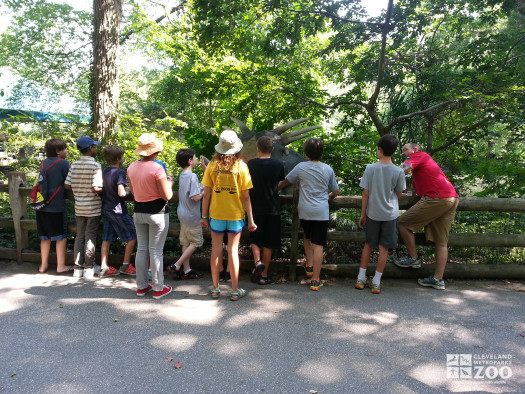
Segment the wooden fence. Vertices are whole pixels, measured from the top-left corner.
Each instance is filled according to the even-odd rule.
[[[0,253],[5,259],[14,255],[20,264],[24,259],[24,255],[35,253],[28,250],[28,230],[36,230],[36,220],[27,220],[27,201],[32,188],[26,185],[26,178],[24,173],[13,172],[8,175],[8,185],[0,185],[0,192],[9,193],[12,218],[0,218],[0,228],[14,228],[16,243],[16,249],[0,249]],[[465,233],[450,233],[449,246],[488,247],[525,247],[525,234]],[[517,212],[525,212],[525,199],[460,197],[458,211]],[[298,245],[301,234],[297,211],[298,189],[295,188],[293,195],[282,195],[280,198],[283,205],[292,204],[292,222],[291,227],[283,227],[282,232],[283,238],[290,238],[290,255],[289,276],[291,280],[295,280],[299,255],[299,249]],[[477,276],[497,278],[525,278],[525,265],[484,265]],[[328,241],[363,244],[365,240],[365,232],[339,231],[328,231]],[[361,210],[361,196],[339,196],[334,200],[330,202],[330,209],[351,208]],[[417,197],[404,196],[399,199],[400,209],[407,209],[417,202]],[[349,269],[344,265],[323,265],[324,269],[346,273]],[[168,236],[176,238],[179,234],[179,223],[170,223]],[[424,234],[416,233],[416,243],[420,245],[425,244]],[[71,221],[68,225],[68,230],[71,234],[76,232],[76,223]],[[469,268],[463,268],[453,276],[460,277],[470,277],[464,271]],[[407,277],[412,276],[410,271],[420,270],[404,270],[399,276]],[[170,203],[178,204],[178,197],[176,192]],[[209,230],[204,230],[205,238],[211,238]],[[73,198],[72,193],[68,189],[68,198]],[[467,265],[471,270],[473,265]]]

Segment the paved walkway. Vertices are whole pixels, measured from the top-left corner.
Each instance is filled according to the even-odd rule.
[[[249,291],[247,297],[232,303],[226,296],[212,301],[207,295],[210,279],[169,283],[175,285],[174,293],[156,302],[149,295],[142,299],[136,297],[134,280],[126,276],[91,281],[47,274],[36,275],[37,265],[0,262],[0,393],[315,393],[391,392],[396,393],[427,393],[472,391],[495,392],[525,392],[525,287],[524,283],[448,281],[446,291],[422,288],[412,280],[386,280],[381,295],[352,289],[353,281],[337,281],[315,293],[299,283],[274,284],[265,287],[250,283],[247,277],[241,277],[241,285]],[[478,365],[498,361],[498,365]],[[460,372],[465,379],[454,378]]]

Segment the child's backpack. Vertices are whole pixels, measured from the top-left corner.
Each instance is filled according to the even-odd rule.
[[[30,207],[35,210],[39,210],[50,204],[53,199],[62,188],[61,184],[52,195],[50,195],[48,185],[48,177],[46,171],[53,167],[57,163],[64,159],[58,159],[44,170],[42,161],[40,173],[33,186],[30,197],[29,202]]]

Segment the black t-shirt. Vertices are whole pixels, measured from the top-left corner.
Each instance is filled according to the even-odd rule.
[[[280,206],[277,186],[280,181],[284,180],[284,167],[283,162],[275,159],[268,158],[264,159],[258,158],[254,158],[247,163],[251,177],[253,188],[249,190],[253,214],[255,215],[270,214],[279,214]]]
[[[102,204],[102,210],[112,212],[116,214],[128,214],[125,198],[118,197],[118,185],[128,186],[126,175],[126,173],[123,169],[116,167],[107,167],[103,169],[102,177],[103,179],[103,188],[101,196]]]

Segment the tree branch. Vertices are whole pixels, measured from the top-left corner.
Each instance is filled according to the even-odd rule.
[[[362,24],[370,26],[381,27],[384,25],[381,23],[364,21],[352,20],[340,17],[339,16],[326,11],[305,11],[301,10],[289,9],[283,8],[289,11],[294,13],[305,14],[309,14],[322,15],[326,16],[330,18],[339,20],[343,22],[357,24]]]
[[[182,9],[183,9],[186,4],[186,1],[183,1],[177,6],[172,7],[170,11],[161,16],[154,20],[154,22],[158,24],[159,23],[170,15]],[[137,29],[133,29],[124,34],[121,36],[119,44],[121,45],[135,33],[137,32]]]
[[[448,105],[460,101],[458,100],[449,100],[432,106],[426,109],[408,114],[400,116],[396,118],[386,127],[386,131],[389,132],[393,127],[393,126],[402,121],[413,117],[427,114],[427,113],[440,108],[444,107]]]
[[[511,53],[513,49],[517,46],[519,42],[525,38],[525,35],[523,35],[513,44],[507,52],[505,59],[502,64],[496,71],[496,72],[501,71],[506,64],[510,61],[514,59],[515,58],[513,58],[509,60],[510,53]]]
[[[429,155],[432,155],[440,151],[445,149],[459,141],[462,138],[467,134],[472,131],[476,129],[480,126],[486,123],[488,121],[484,119],[476,123],[465,128],[465,130],[463,131],[458,135],[439,147],[435,149],[433,149],[429,152]]]
[[[367,108],[371,109],[375,107],[382,85],[386,60],[386,54],[387,36],[389,32],[390,26],[390,21],[392,12],[393,0],[389,0],[386,14],[385,21],[381,26],[381,46],[379,62],[378,67],[378,75],[376,85],[373,93],[368,103]]]
[[[342,101],[334,103],[329,105],[320,103],[316,101],[305,98],[292,91],[288,89],[284,90],[300,100],[307,103],[315,105],[322,108],[329,109],[335,109],[343,105],[357,105],[366,108],[366,103],[358,101]]]

